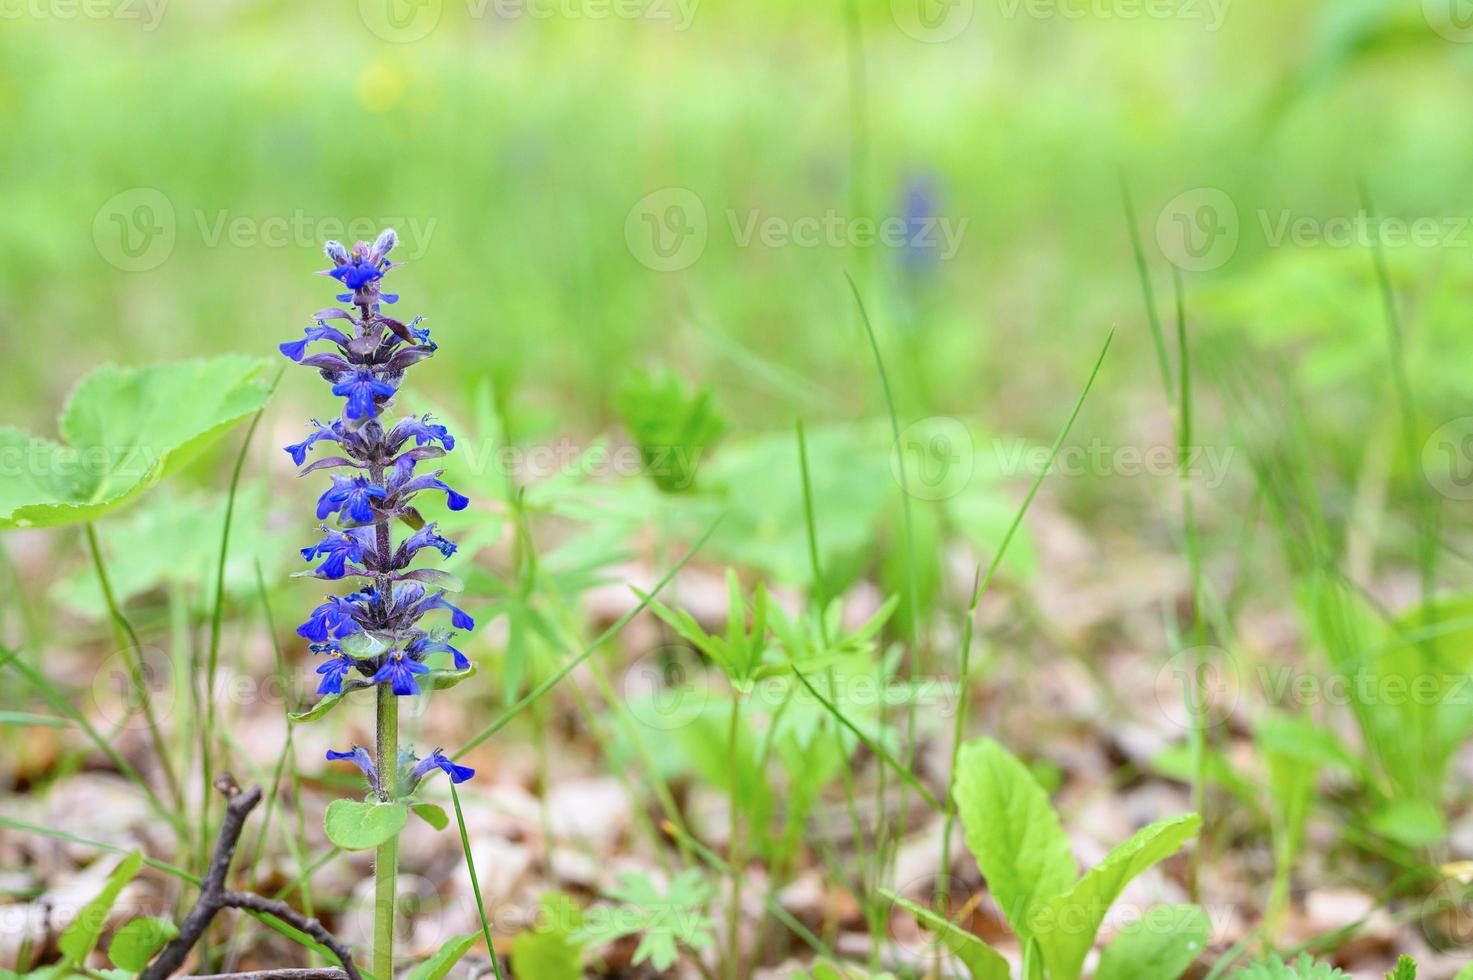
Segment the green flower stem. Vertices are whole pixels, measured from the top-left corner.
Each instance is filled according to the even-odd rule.
[[[375,863],[375,893],[373,971],[376,977],[389,980],[393,977],[393,951],[397,864],[397,834],[377,847]],[[398,721],[397,700],[389,684],[380,684],[377,688],[377,761],[384,793],[392,800],[397,794]]]
[[[742,976],[742,953],[740,939],[740,910],[745,860],[742,853],[742,836],[740,829],[739,781],[737,761],[739,727],[742,698],[741,692],[734,688],[728,735],[729,813],[729,850],[728,863],[732,869],[731,902],[728,913],[728,975],[735,980]]]

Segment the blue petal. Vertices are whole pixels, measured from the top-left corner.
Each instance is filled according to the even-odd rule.
[[[308,344],[308,340],[304,339],[299,341],[281,343],[279,346],[281,353],[290,359],[295,362],[300,362],[305,353],[306,348]]]

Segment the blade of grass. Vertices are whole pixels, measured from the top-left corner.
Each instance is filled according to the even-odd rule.
[[[686,553],[636,605],[590,643],[578,654],[503,713],[454,753],[453,758],[459,758],[498,732],[529,706],[543,696],[610,639],[617,634],[655,599],[660,592],[711,537],[725,516],[721,514]]]
[[[1163,329],[1157,312],[1154,293],[1138,227],[1136,222],[1134,207],[1125,174],[1122,170],[1119,175],[1120,190],[1135,263],[1143,295],[1154,348],[1162,378],[1163,387],[1168,391],[1173,387],[1170,368],[1167,356]]]
[[[102,554],[100,544],[93,523],[89,522],[83,526],[97,579],[113,625],[115,640],[127,666],[130,682],[135,689],[157,758],[171,797],[178,809],[183,809],[182,791],[152,703],[152,692],[144,677],[141,642],[134,628],[123,612],[115,596]]]
[[[502,980],[498,957],[492,940],[482,894],[476,873],[462,810],[455,785],[451,782],[450,789],[464,855],[471,882],[484,938],[497,980]]]
[[[964,729],[970,674],[970,650],[977,606],[990,586],[1011,544],[1042,484],[1069,435],[1098,376],[1113,340],[1113,328],[1109,333],[1073,406],[1055,438],[1043,466],[1039,469],[990,562],[985,575],[975,578],[966,621],[963,628],[962,670],[959,680],[959,695],[947,789],[940,875],[945,881],[950,862],[950,839],[955,817],[954,792],[958,755]]]
[[[916,791],[930,807],[939,813],[943,810],[941,804],[929,790],[906,768],[897,761],[877,742],[866,735],[848,719],[836,705],[819,692],[800,670],[794,667],[794,673],[820,704],[857,737],[879,759],[895,771],[905,783]]]
[[[920,653],[919,634],[919,588],[914,549],[914,531],[908,473],[901,443],[901,433],[893,395],[875,331],[857,284],[846,270],[845,274],[858,309],[874,359],[891,426],[893,450],[897,454],[903,527],[904,560],[907,580],[911,665],[912,673],[918,670]],[[885,804],[886,782],[882,767],[876,786],[876,857],[871,891],[878,882],[881,868],[889,866],[899,847],[899,833],[894,834],[894,840],[887,842],[889,828]],[[914,761],[916,704],[912,700],[907,703],[906,737],[908,761]],[[897,824],[902,829],[907,823],[909,801],[906,783],[902,783]],[[881,725],[888,726],[888,707],[881,701]],[[872,948],[871,965],[877,966],[878,948]]]
[[[213,796],[213,760],[210,743],[216,728],[216,687],[219,649],[223,620],[224,578],[237,491],[248,451],[265,409],[265,405],[253,415],[235,460],[227,497],[217,564],[204,692],[205,723],[199,734],[201,756],[202,792],[199,827],[199,868],[207,867],[210,835],[210,809]],[[208,934],[201,941],[200,962],[208,967]],[[268,390],[268,402],[282,376],[284,369],[279,369]]]

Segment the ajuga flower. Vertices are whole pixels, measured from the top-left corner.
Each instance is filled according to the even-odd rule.
[[[419,619],[436,610],[446,610],[455,629],[473,630],[475,620],[447,598],[444,589],[428,591],[423,583],[442,585],[445,577],[409,567],[429,551],[448,559],[457,546],[422,516],[414,498],[423,491],[442,492],[449,511],[464,510],[470,500],[443,481],[443,471],[419,465],[446,455],[456,444],[451,432],[426,414],[385,422],[408,369],[438,350],[417,318],[406,323],[383,314],[380,305],[399,299],[380,290],[385,276],[396,265],[388,258],[398,239],[387,229],[370,245],[360,241],[350,249],[335,241],[324,246],[333,268],[323,271],[347,290],[336,297],[353,307],[318,310],[301,338],[279,345],[287,359],[316,369],[342,403],[338,418],[312,421],[306,439],[284,448],[304,475],[334,469],[315,506],[323,537],[300,552],[315,568],[309,574],[326,581],[352,577],[365,581],[355,592],[325,598],[296,631],[322,659],[316,668],[319,695],[332,698],[367,686],[379,689],[381,711],[399,697],[414,696],[436,687],[426,676],[470,670],[471,662],[452,642],[451,630],[419,628]],[[406,770],[357,746],[350,752],[328,752],[328,759],[351,761],[362,769],[375,793],[387,799],[397,792],[386,772],[411,789],[433,768],[442,768],[456,783],[470,777],[474,770],[454,764],[438,750]],[[414,530],[395,543],[394,526],[405,523]],[[333,444],[333,454],[316,449],[319,443]]]

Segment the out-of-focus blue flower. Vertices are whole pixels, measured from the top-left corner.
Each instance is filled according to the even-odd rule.
[[[370,482],[363,476],[345,477],[334,474],[331,478],[333,485],[319,497],[316,513],[317,519],[324,519],[331,514],[340,512],[343,516],[359,524],[372,523],[375,518],[372,501],[376,499],[382,499],[388,494],[385,489]]]
[[[375,793],[381,795],[382,789],[378,771],[368,751],[364,747],[355,745],[351,751],[341,752],[330,750],[326,751],[326,758],[330,761],[344,760],[353,762],[363,771]]]
[[[362,546],[354,534],[341,532],[325,528],[326,534],[317,544],[300,550],[303,556],[308,562],[321,558],[326,558],[324,562],[316,570],[328,579],[337,579],[343,577],[346,572],[346,561],[361,562],[363,558]]]
[[[331,390],[333,394],[347,398],[345,414],[348,419],[357,420],[377,417],[378,409],[376,398],[388,398],[394,396],[395,390],[393,385],[376,377],[370,369],[358,368],[350,378],[333,385]]]
[[[388,683],[394,695],[399,696],[417,695],[421,692],[414,675],[427,674],[430,669],[424,664],[411,659],[402,651],[396,651],[389,654],[372,679],[379,684]]]
[[[415,787],[427,775],[437,768],[445,772],[453,783],[459,784],[473,777],[476,773],[473,768],[455,764],[451,759],[444,755],[441,749],[436,748],[429,757],[419,761],[409,773],[409,784]]]

